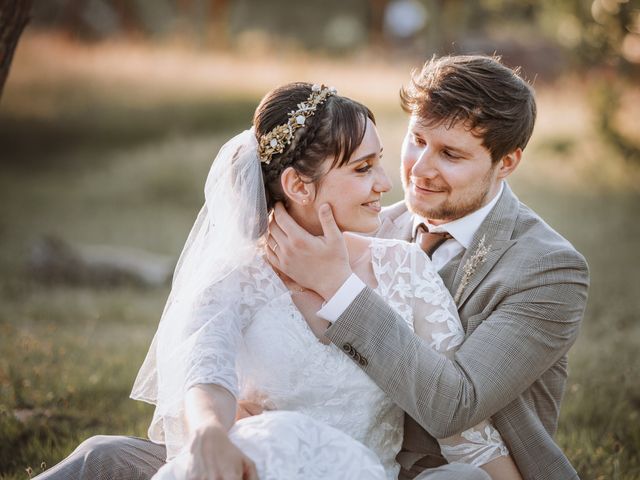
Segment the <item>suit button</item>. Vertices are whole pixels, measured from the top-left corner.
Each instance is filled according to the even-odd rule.
[[[368,364],[368,362],[366,358],[362,357],[359,360],[359,364],[364,367],[366,367]]]
[[[360,363],[362,358],[360,354],[357,352],[356,351],[352,357],[356,362]]]
[[[350,354],[352,353],[353,349],[352,345],[349,343],[345,343],[342,348],[343,348],[344,351]]]

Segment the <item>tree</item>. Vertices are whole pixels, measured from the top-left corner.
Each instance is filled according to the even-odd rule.
[[[640,18],[637,1],[619,0],[595,0],[591,1],[575,0],[544,0],[538,4],[539,14],[544,17],[544,24],[554,25],[558,42],[566,47],[575,67],[589,73],[593,87],[589,96],[596,118],[598,131],[606,141],[620,153],[622,157],[631,161],[640,162],[640,145],[636,139],[629,136],[621,129],[616,119],[624,98],[624,91],[636,85],[640,76],[640,60],[634,52],[625,51],[625,43],[640,44]]]
[[[28,23],[32,0],[0,0],[0,99],[2,95],[3,88],[7,78],[15,50],[19,39],[25,27]]]

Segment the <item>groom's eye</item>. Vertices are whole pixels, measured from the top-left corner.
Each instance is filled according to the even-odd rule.
[[[415,145],[420,146],[424,146],[426,143],[422,138],[418,137],[414,134],[412,134],[412,140]]]

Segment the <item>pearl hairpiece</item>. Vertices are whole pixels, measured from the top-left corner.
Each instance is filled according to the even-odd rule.
[[[287,123],[279,125],[266,134],[260,137],[258,151],[261,161],[267,165],[271,162],[273,155],[282,153],[286,147],[290,144],[296,131],[305,125],[308,118],[314,115],[318,106],[325,102],[328,97],[337,93],[336,88],[317,85],[313,85],[311,94],[306,101],[302,102],[297,105],[298,109],[289,113]]]

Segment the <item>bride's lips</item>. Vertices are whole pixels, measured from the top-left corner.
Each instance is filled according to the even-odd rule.
[[[364,207],[371,210],[376,213],[379,213],[381,210],[380,199],[364,203],[361,205]]]

